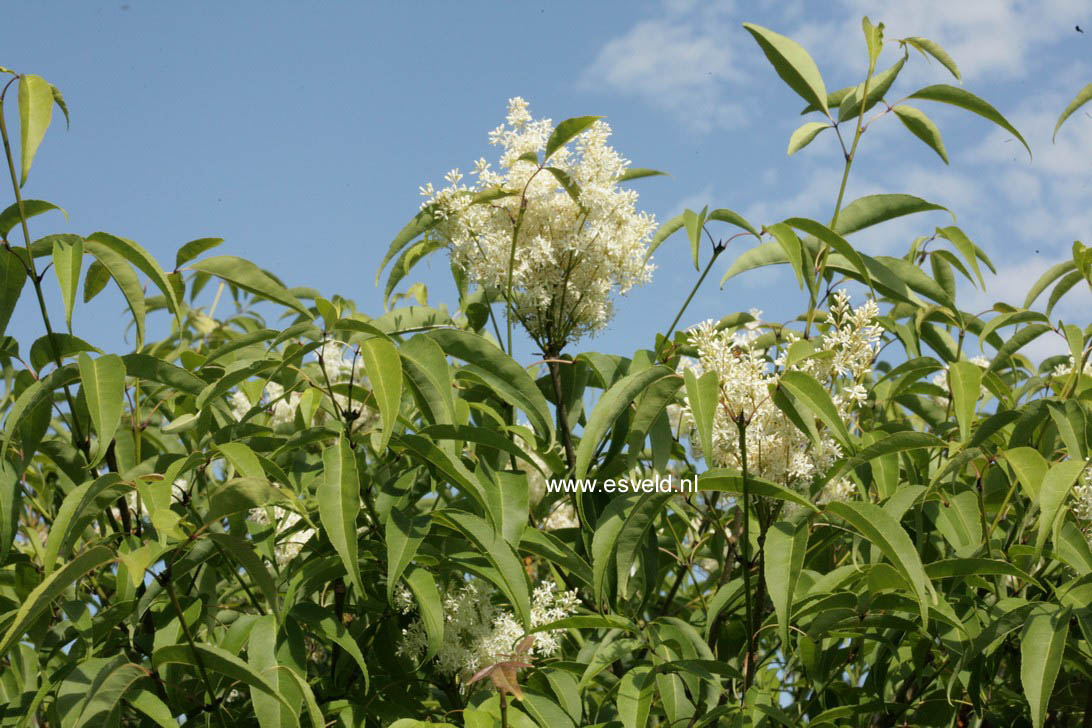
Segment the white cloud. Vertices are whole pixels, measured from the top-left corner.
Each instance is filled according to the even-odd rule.
[[[745,81],[733,44],[724,42],[726,28],[723,16],[732,8],[724,3],[704,5],[690,0],[668,0],[663,17],[639,22],[621,35],[606,42],[580,80],[580,85],[589,90],[606,90],[635,97],[674,116],[684,127],[697,132],[737,128],[746,120],[742,105],[727,100],[722,93],[724,85]]]

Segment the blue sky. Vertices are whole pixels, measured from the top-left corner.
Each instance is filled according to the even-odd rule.
[[[835,138],[825,135],[791,159],[784,151],[803,104],[776,76],[741,23],[748,20],[797,38],[812,52],[831,90],[860,81],[866,59],[859,17],[887,24],[887,37],[925,36],[943,44],[963,70],[963,87],[989,100],[1021,130],[1035,154],[1032,161],[1010,134],[963,112],[921,103],[942,130],[952,164],[947,166],[888,115],[865,134],[846,200],[879,191],[912,193],[952,208],[965,232],[991,255],[1000,269],[987,294],[962,289],[963,308],[980,312],[998,298],[1018,303],[1037,274],[1067,255],[1073,239],[1089,241],[1092,117],[1075,114],[1052,145],[1050,135],[1059,111],[1091,77],[1092,11],[1077,0],[929,2],[565,2],[260,3],[40,2],[9,0],[2,7],[6,36],[0,64],[46,77],[64,92],[73,118],[70,131],[55,122],[37,157],[23,195],[54,201],[70,213],[34,219],[31,235],[104,230],[139,241],[169,267],[180,244],[207,235],[226,238],[217,252],[248,257],[288,282],[350,297],[368,314],[381,313],[381,292],[374,284],[376,267],[391,238],[419,207],[418,186],[481,156],[496,159],[486,134],[502,121],[508,97],[524,96],[536,118],[604,114],[614,129],[612,144],[636,166],[666,170],[672,176],[637,181],[642,207],[663,222],[686,207],[728,207],[763,225],[794,214],[829,220],[842,167]],[[651,344],[653,332],[665,330],[697,276],[681,235],[659,249],[654,281],[621,301],[612,328],[579,348],[625,353]],[[730,251],[690,308],[683,325],[757,306],[775,321],[797,313],[805,302],[787,271],[748,273],[718,290],[719,276],[733,258]],[[75,330],[102,347],[121,351],[121,298],[111,289],[89,305],[77,304]],[[910,241],[949,219],[940,213],[905,219],[855,241],[868,253],[901,255]],[[956,83],[941,66],[914,55],[895,87],[895,98],[930,83]],[[446,257],[439,254],[416,275],[433,289],[430,303],[451,302]],[[27,295],[7,333],[26,339],[43,333]],[[1089,296],[1072,294],[1058,315],[1087,326]],[[879,61],[884,68],[899,56],[892,46]]]

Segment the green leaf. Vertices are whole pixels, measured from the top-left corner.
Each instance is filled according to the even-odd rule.
[[[408,516],[392,510],[386,524],[385,535],[387,554],[387,594],[388,602],[393,604],[395,588],[402,574],[412,561],[421,543],[428,535],[431,519],[426,516]]]
[[[157,668],[165,664],[174,663],[184,664],[196,668],[199,659],[206,669],[224,675],[232,680],[243,683],[275,698],[287,709],[292,708],[276,687],[238,657],[219,646],[209,644],[199,643],[192,646],[187,644],[175,644],[162,646],[154,650],[152,657],[152,667]]]
[[[1021,685],[1031,710],[1033,728],[1041,728],[1044,724],[1049,703],[1062,662],[1068,635],[1070,616],[1069,610],[1053,604],[1037,604],[1026,622],[1020,640]]]
[[[683,214],[695,270],[699,270],[699,264],[701,236],[708,209],[706,206],[699,214],[689,209],[685,210]]]
[[[274,577],[264,562],[257,554],[248,540],[225,533],[210,531],[206,536],[221,547],[222,552],[228,554],[242,566],[250,576],[253,583],[257,585],[277,618],[280,619],[280,601]]]
[[[22,600],[9,628],[0,642],[0,656],[6,655],[13,645],[18,641],[37,618],[52,602],[86,574],[116,559],[113,550],[106,546],[97,546],[78,555],[58,570],[47,576]]]
[[[555,152],[575,137],[587,129],[602,117],[598,116],[582,116],[568,119],[558,124],[546,143],[545,151],[543,162],[547,161]]]
[[[778,521],[767,531],[765,546],[765,575],[770,598],[775,608],[781,637],[781,649],[787,652],[789,648],[789,628],[793,598],[806,553],[809,531],[807,521],[793,523],[786,521]]]
[[[378,406],[383,426],[383,433],[379,446],[380,450],[385,449],[396,424],[401,402],[403,385],[401,361],[398,352],[390,341],[376,337],[364,341],[360,349],[366,372]]]
[[[789,371],[783,373],[779,380],[778,387],[783,387],[797,400],[803,403],[821,420],[844,447],[851,449],[853,445],[846,425],[827,391],[814,378],[802,371]]]
[[[1044,324],[1031,324],[1015,331],[997,351],[989,367],[988,372],[996,372],[1007,362],[1011,356],[1024,346],[1048,331],[1052,330],[1051,326]]]
[[[807,122],[794,131],[790,138],[786,155],[790,156],[810,144],[820,132],[832,126],[826,122]]]
[[[861,255],[843,237],[826,226],[813,220],[795,217],[785,220],[787,224],[814,236],[831,247],[849,261],[860,275],[862,280],[871,290],[872,286],[871,275]]]
[[[317,493],[320,519],[326,533],[342,562],[351,581],[361,598],[367,593],[364,589],[359,565],[356,529],[356,518],[361,509],[360,498],[360,484],[355,457],[345,436],[341,434],[336,445],[325,448],[322,456],[324,473],[319,483]]]
[[[241,289],[294,309],[310,319],[311,314],[287,289],[251,262],[234,256],[217,256],[192,263],[187,269],[206,273],[217,277]]]
[[[18,103],[20,118],[21,166],[20,187],[25,186],[26,179],[39,146],[51,122],[54,99],[51,85],[42,77],[31,74],[20,75],[18,90]]]
[[[840,213],[834,231],[843,236],[847,236],[862,229],[902,216],[926,211],[939,210],[950,212],[947,208],[912,195],[897,193],[867,195],[858,199],[845,206]]]
[[[1084,86],[1062,112],[1055,126],[1052,137],[1052,141],[1056,140],[1058,131],[1067,118],[1082,106],[1092,99],[1092,83]]]
[[[955,415],[958,423],[962,442],[966,442],[970,436],[972,426],[975,419],[976,405],[981,393],[982,371],[977,365],[964,361],[954,362],[949,365],[948,378],[949,387],[952,395]]]
[[[218,487],[211,490],[208,497],[208,508],[204,517],[205,524],[210,524],[237,513],[283,501],[288,498],[283,492],[265,479],[252,477],[237,477],[227,481]]]
[[[952,105],[962,108],[985,118],[1014,135],[1022,144],[1031,156],[1030,148],[1022,136],[994,107],[982,99],[963,89],[945,84],[939,84],[922,88],[907,97],[933,101]]]
[[[753,36],[782,80],[808,103],[813,104],[828,116],[826,88],[818,68],[806,50],[799,44],[791,39],[765,28],[749,23],[744,23],[743,27]]]
[[[525,473],[517,473],[498,471],[487,475],[483,473],[480,478],[484,485],[487,509],[496,530],[514,549],[519,547],[522,535],[527,525],[530,506],[527,477]]]
[[[901,104],[894,107],[893,110],[898,118],[908,130],[935,151],[947,165],[949,161],[939,129],[933,121],[923,112],[909,105]]]
[[[496,584],[508,598],[524,628],[530,628],[530,598],[526,577],[522,563],[511,547],[491,525],[478,516],[458,510],[444,510],[434,516],[461,533],[482,553],[494,568],[496,573]]]
[[[418,613],[425,629],[427,640],[427,648],[422,664],[434,657],[443,645],[445,616],[440,594],[433,575],[426,569],[410,566],[405,573],[405,582],[413,594],[418,606]]]
[[[618,692],[616,700],[616,706],[623,728],[643,728],[647,726],[654,692],[655,682],[647,676],[651,668],[649,665],[638,665],[625,672],[618,684]]]
[[[403,227],[393,240],[377,269],[376,276],[376,284],[380,279],[383,271],[389,262],[395,258],[404,248],[419,236],[436,226],[439,220],[434,214],[435,207],[427,206],[415,215],[413,219]]]
[[[175,270],[179,269],[186,263],[207,251],[220,245],[224,240],[220,238],[201,238],[189,242],[180,247],[176,254],[176,259]]]
[[[1028,293],[1023,304],[1024,308],[1029,308],[1038,296],[1053,282],[1068,272],[1076,269],[1074,261],[1070,260],[1056,264],[1043,273],[1031,288]]]
[[[789,259],[778,242],[766,242],[755,246],[738,256],[722,277],[720,284],[722,288],[727,281],[735,276],[747,271],[771,265],[788,263]]]
[[[158,697],[148,690],[138,688],[135,693],[127,695],[126,700],[130,705],[162,728],[177,728],[178,723],[169,707]]]
[[[818,512],[817,508],[804,496],[793,490],[781,485],[748,473],[748,489],[752,494],[794,503],[814,512]],[[729,492],[737,494],[743,494],[743,475],[738,471],[723,469],[710,469],[698,477],[698,490]]]
[[[34,382],[20,394],[8,412],[4,427],[5,435],[3,443],[0,447],[0,458],[4,457],[12,441],[12,437],[24,415],[28,412],[34,412],[39,405],[51,400],[53,392],[57,389],[73,383],[78,380],[79,374],[75,365],[67,365],[55,370],[45,377]]]
[[[455,420],[455,406],[452,394],[452,384],[449,366],[442,348],[432,338],[425,334],[419,334],[401,345],[399,351],[407,385],[416,398],[426,420],[436,424],[453,424]]]
[[[179,316],[178,303],[174,289],[163,270],[155,259],[140,245],[130,240],[101,232],[96,232],[86,238],[86,244],[90,249],[97,245],[104,247],[119,255],[146,275],[160,290],[164,294],[168,308],[171,312]]]
[[[874,68],[883,46],[883,38],[884,24],[874,25],[867,16],[862,19],[862,27],[866,41],[869,57],[870,68]]]
[[[871,110],[887,93],[899,74],[905,62],[905,58],[900,58],[896,63],[884,71],[873,76],[870,83],[867,97],[864,104],[864,112]],[[839,110],[839,123],[857,118],[862,112],[862,106],[860,96],[863,91],[863,83],[852,88],[848,94],[840,101]]]
[[[1044,457],[1036,450],[1030,447],[1017,447],[1004,451],[1003,456],[1009,464],[1018,480],[1032,500],[1038,502],[1042,483],[1048,470],[1049,466]]]
[[[0,247],[0,337],[4,334],[7,325],[13,313],[27,279],[26,270],[22,261],[15,253],[5,248]]]
[[[662,171],[644,168],[627,168],[617,179],[618,183],[652,176],[668,176],[668,173]]]
[[[81,728],[93,721],[95,725],[105,725],[107,716],[120,705],[121,700],[137,681],[151,676],[146,668],[130,662],[122,655],[108,663],[97,675],[89,687],[85,704],[73,728]]]
[[[14,203],[0,213],[0,238],[6,239],[11,230],[21,223],[21,218],[19,203]],[[62,208],[50,202],[34,199],[23,199],[22,204],[22,209],[27,219],[51,210],[58,210],[67,217],[67,212]]]
[[[97,437],[96,450],[88,467],[94,467],[105,455],[120,422],[125,402],[125,367],[121,357],[114,355],[106,355],[93,359],[85,353],[80,353],[77,359],[82,389],[87,402],[88,411]]]
[[[90,241],[85,241],[85,250],[93,254],[97,260],[88,267],[84,287],[84,302],[88,301],[104,287],[108,279],[104,276],[104,272],[117,283],[131,310],[136,330],[136,344],[138,349],[143,346],[145,331],[146,305],[143,287],[130,264],[125,258],[114,251],[100,244]]]
[[[0,464],[0,566],[6,565],[9,552],[17,532],[22,500],[22,493],[21,480],[15,469],[6,459],[1,459]]]
[[[937,228],[937,234],[943,238],[949,240],[964,258],[977,277],[981,288],[985,290],[985,282],[978,264],[978,249],[963,232],[960,228],[953,226]]]
[[[715,220],[731,224],[744,230],[750,233],[756,237],[760,237],[759,231],[749,222],[739,214],[729,209],[723,208],[718,208],[709,212],[707,216],[707,220]]]
[[[924,55],[928,55],[933,57],[945,67],[957,80],[961,80],[961,74],[955,62],[947,52],[938,44],[928,39],[920,37],[909,37],[903,40],[914,47]]]
[[[644,390],[658,380],[666,376],[678,376],[665,366],[658,365],[637,373],[628,375],[617,382],[607,390],[596,404],[589,417],[581,437],[577,450],[573,477],[577,479],[584,478],[601,441],[615,421],[635,400]]]
[[[70,491],[65,497],[55,515],[48,534],[41,560],[43,572],[47,575],[53,573],[58,555],[67,554],[67,550],[92,521],[100,516],[105,501],[110,502],[120,495],[123,488],[120,476],[115,473],[107,473],[91,481],[85,482]]]
[[[846,471],[856,466],[890,454],[911,450],[946,446],[945,442],[934,435],[924,432],[904,431],[888,435],[862,449],[835,471],[831,478],[837,477]]]
[[[1069,496],[1069,492],[1086,465],[1082,460],[1074,458],[1051,465],[1043,478],[1038,499],[1040,513],[1037,536],[1035,545],[1037,552],[1041,550],[1053,529],[1058,515]]]
[[[812,284],[812,273],[810,260],[805,267],[805,251],[802,243],[790,226],[784,223],[775,223],[767,227],[768,232],[772,235],[777,243],[781,247],[785,257],[792,267],[802,291],[805,283]]]
[[[331,610],[308,602],[302,602],[293,607],[291,611],[291,616],[305,623],[327,639],[336,644],[349,654],[362,672],[366,687],[370,678],[367,663],[357,641],[345,626],[335,615]]]
[[[29,358],[31,366],[40,372],[47,365],[55,362],[55,357],[59,358],[62,362],[66,359],[75,357],[82,352],[93,352],[101,354],[100,350],[80,338],[67,334],[54,333],[51,338],[48,334],[34,341],[29,352]]]
[[[631,567],[638,562],[646,537],[661,511],[675,493],[671,492],[643,493],[627,512],[609,554],[616,568],[618,599],[628,599],[631,595],[628,587],[631,576]],[[593,537],[593,575],[598,575],[602,567],[601,558],[605,554],[602,548],[597,549]],[[602,594],[602,577],[600,577],[600,586],[596,594]]]
[[[870,503],[854,501],[850,502],[831,502],[825,506],[825,511],[846,521],[869,541],[880,549],[912,588],[919,604],[923,625],[927,627],[930,598],[933,588],[925,572],[914,543],[898,521],[880,507]]]
[[[70,244],[59,239],[54,242],[52,255],[55,273],[58,279],[65,308],[65,319],[68,330],[72,331],[71,319],[82,270],[83,246],[82,240],[78,239]]]
[[[445,353],[468,363],[463,369],[482,381],[503,401],[522,410],[527,416],[533,428],[545,440],[552,440],[554,436],[554,426],[549,404],[527,371],[489,340],[477,334],[452,328],[428,332],[428,336],[438,343]]]
[[[247,639],[247,662],[254,672],[268,680],[271,686],[279,690],[282,676],[278,669],[279,665],[276,654],[277,620],[273,615],[262,615],[255,620]],[[251,687],[250,692],[252,710],[261,728],[282,728],[282,726],[298,726],[299,722],[295,714],[285,710],[281,702],[262,690]]]
[[[685,222],[684,214],[679,214],[662,224],[651,240],[646,255],[645,260],[650,259],[655,250],[669,237],[680,229],[684,228]]]
[[[713,450],[713,430],[716,412],[719,402],[719,387],[717,373],[713,371],[707,371],[698,378],[691,368],[685,368],[684,373],[688,402],[706,459],[711,462]]]

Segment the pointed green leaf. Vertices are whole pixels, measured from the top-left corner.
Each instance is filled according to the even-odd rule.
[[[527,371],[492,342],[478,334],[454,329],[445,329],[429,332],[428,336],[438,343],[446,354],[468,363],[462,370],[481,380],[503,401],[522,410],[539,436],[548,441],[554,438],[554,426],[549,404]]]
[[[317,492],[320,519],[327,536],[338,554],[352,583],[362,598],[365,594],[359,565],[356,526],[356,518],[361,509],[360,496],[360,484],[355,457],[345,436],[341,435],[336,444],[326,448],[323,452],[324,474],[319,483]]]
[[[145,330],[146,305],[143,287],[130,264],[125,258],[114,251],[95,242],[85,241],[85,250],[95,256],[97,265],[93,263],[88,267],[84,287],[84,302],[88,301],[104,287],[108,279],[103,274],[108,274],[117,284],[126,300],[132,313],[136,331],[136,343],[139,350],[143,345]]]
[[[392,510],[386,525],[385,536],[387,551],[387,592],[388,602],[393,604],[394,592],[401,575],[410,564],[417,552],[420,543],[427,537],[431,521],[427,516],[408,516]]]
[[[808,540],[809,530],[807,521],[795,523],[780,520],[767,531],[765,547],[765,575],[770,597],[777,615],[782,648],[787,652],[789,648],[789,628],[793,598],[797,582],[802,568]]]
[[[920,37],[911,37],[903,39],[924,55],[928,55],[933,57],[945,67],[957,80],[961,80],[961,74],[955,62],[947,52],[938,44],[928,39]]]
[[[826,88],[818,68],[812,58],[801,45],[791,39],[765,28],[749,23],[744,23],[743,27],[751,33],[782,80],[808,103],[815,105],[828,115]]]
[[[116,559],[113,550],[106,546],[97,546],[78,555],[60,569],[45,577],[22,601],[8,629],[0,643],[0,656],[6,655],[11,648],[23,635],[36,619],[52,602],[86,574]]]
[[[97,437],[96,450],[88,467],[94,467],[105,455],[120,422],[125,402],[125,366],[120,357],[115,355],[107,355],[93,359],[85,353],[80,353],[77,359],[82,387],[93,426]]]
[[[817,508],[803,495],[789,488],[754,475],[748,474],[748,489],[752,494],[784,501],[794,503],[814,512],[818,512]],[[743,475],[738,471],[714,468],[707,471],[699,476],[698,489],[704,491],[716,491],[743,494]]]
[[[252,581],[259,589],[277,618],[280,619],[280,600],[274,577],[265,563],[257,554],[248,540],[225,533],[210,531],[206,536],[221,547],[223,552],[229,555],[239,563],[250,576]]]
[[[617,382],[607,390],[596,404],[589,417],[581,437],[577,450],[573,477],[579,479],[585,477],[600,442],[623,411],[630,407],[639,394],[656,381],[666,376],[677,376],[669,368],[659,365],[637,373],[628,375]]]
[[[684,375],[687,392],[687,399],[695,425],[698,431],[702,448],[707,462],[711,462],[713,451],[713,427],[717,408],[719,404],[719,385],[716,371],[708,371],[698,377],[691,368],[685,368]]]
[[[276,698],[285,708],[292,709],[276,687],[237,656],[218,646],[200,643],[195,645],[181,644],[166,645],[154,650],[152,657],[152,665],[156,668],[162,665],[172,663],[184,664],[196,668],[198,658],[208,670],[224,675],[232,680],[240,682]]]
[[[422,662],[426,662],[436,655],[443,644],[445,615],[440,593],[433,575],[424,568],[410,566],[405,573],[405,581],[418,605],[418,612],[425,630],[427,641],[426,652]]]
[[[220,245],[224,240],[220,238],[201,238],[189,242],[180,247],[176,254],[176,261],[175,270],[179,269],[186,263],[207,251]]]
[[[380,279],[383,271],[391,260],[395,259],[404,248],[419,236],[436,226],[439,220],[435,215],[435,206],[427,206],[416,214],[412,220],[405,225],[392,242],[377,269],[376,276],[376,284]]]
[[[20,76],[18,88],[18,103],[20,118],[21,162],[21,173],[19,187],[25,185],[26,179],[39,146],[51,122],[54,99],[51,85],[41,77],[33,74],[25,74]]]
[[[814,236],[831,247],[853,265],[855,269],[860,275],[863,282],[871,289],[872,285],[870,272],[860,254],[840,235],[821,223],[805,218],[794,217],[786,220],[787,224]]]
[[[1014,135],[1022,144],[1031,156],[1031,149],[1020,133],[991,105],[982,99],[961,88],[945,84],[939,84],[923,88],[909,95],[910,98],[929,100],[956,106],[972,112],[994,123]]]
[[[826,122],[807,122],[794,131],[790,138],[786,155],[790,156],[810,144],[820,132],[832,126]]]
[[[90,248],[94,245],[103,246],[118,254],[147,276],[163,293],[167,302],[168,309],[179,316],[178,305],[174,289],[163,270],[155,259],[142,247],[133,241],[106,233],[97,232],[87,237],[86,243]]]
[[[218,277],[232,285],[286,306],[295,310],[311,319],[311,314],[287,289],[251,262],[234,256],[215,256],[191,264],[187,269],[202,272]]]
[[[88,724],[105,725],[107,716],[119,706],[122,699],[138,680],[150,677],[150,673],[146,668],[130,662],[121,655],[120,659],[111,660],[98,674],[88,689],[87,698],[79,717],[75,723],[73,728],[82,728]]]
[[[1067,118],[1082,106],[1092,99],[1092,82],[1082,88],[1062,112],[1055,126],[1052,137],[1052,141],[1056,139],[1058,131]]]
[[[939,129],[933,121],[923,112],[911,106],[904,104],[899,104],[893,110],[898,118],[908,130],[935,151],[947,165],[949,162]]]
[[[709,212],[707,216],[707,220],[715,220],[731,224],[753,234],[756,238],[760,236],[759,231],[747,220],[737,213],[729,209],[723,208],[718,208]]]
[[[879,549],[888,558],[910,586],[919,604],[923,625],[927,625],[930,594],[934,592],[913,542],[900,523],[884,509],[871,503],[852,501],[848,502],[831,502],[824,507],[826,511],[844,520]]]
[[[976,365],[966,361],[954,362],[949,365],[948,378],[949,387],[952,395],[955,414],[960,431],[961,441],[965,442],[968,440],[975,417],[976,405],[980,395],[982,378],[982,369]]]
[[[6,239],[11,230],[22,222],[19,203],[14,203],[0,213],[0,238]],[[22,210],[28,219],[51,210],[58,210],[67,218],[67,213],[63,208],[46,201],[34,199],[23,199],[22,204]]]
[[[22,261],[17,254],[6,248],[0,246],[0,336],[3,336],[10,318],[13,313],[27,279],[26,270]]]
[[[1068,610],[1053,604],[1038,604],[1026,621],[1020,640],[1021,685],[1031,710],[1033,728],[1041,728],[1044,724],[1050,699],[1062,662],[1068,635],[1070,615]]]
[[[783,373],[779,381],[779,386],[784,387],[797,400],[803,403],[825,424],[832,434],[845,448],[852,448],[852,442],[846,425],[833,402],[829,393],[814,378],[802,371],[790,371]]]
[[[845,237],[852,233],[894,218],[925,211],[938,210],[949,211],[945,207],[908,194],[889,193],[864,196],[852,202],[841,211],[834,231]]]
[[[55,273],[58,279],[65,309],[65,319],[68,330],[72,331],[72,313],[80,280],[80,275],[82,271],[83,241],[78,239],[70,244],[57,239],[54,243],[52,255]]]
[[[644,168],[627,168],[617,179],[618,183],[652,176],[668,176],[668,173],[662,171]]]
[[[669,237],[680,229],[684,228],[685,222],[684,214],[679,214],[662,224],[656,232],[650,242],[648,248],[646,255],[646,261],[650,258],[657,248]]]
[[[555,152],[575,137],[587,129],[602,117],[598,116],[582,116],[568,119],[557,125],[547,142],[543,162],[547,161]]]
[[[379,447],[380,451],[386,447],[396,423],[401,403],[403,383],[401,361],[397,351],[390,341],[376,337],[365,340],[361,346],[361,354],[371,387],[376,399],[382,422],[383,432]]]
[[[491,525],[480,517],[459,510],[447,510],[436,514],[435,518],[442,519],[447,525],[463,534],[486,558],[494,568],[496,584],[507,597],[515,610],[516,615],[525,628],[530,628],[530,598],[525,571],[522,563],[511,547]]]
[[[20,478],[14,467],[5,459],[0,459],[0,566],[6,565],[8,555],[18,529],[18,523],[22,500],[22,486]]]
[[[1070,491],[1086,465],[1081,459],[1071,459],[1051,465],[1043,478],[1038,499],[1040,510],[1037,536],[1035,546],[1037,551],[1041,550],[1052,531],[1056,520],[1069,495]]]

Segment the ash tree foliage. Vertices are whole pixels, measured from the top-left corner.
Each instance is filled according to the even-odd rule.
[[[1090,325],[1050,317],[1063,295],[1092,281],[1092,252],[1082,244],[1034,284],[1023,301],[976,313],[959,308],[959,286],[983,286],[991,258],[954,223],[920,230],[901,257],[867,255],[850,242],[856,232],[928,210],[947,221],[946,207],[896,190],[847,201],[846,184],[873,124],[899,123],[948,163],[940,130],[926,112],[937,104],[959,107],[1025,141],[995,107],[952,81],[896,92],[903,65],[924,62],[959,81],[958,65],[938,44],[919,37],[892,40],[865,18],[861,82],[831,92],[804,47],[764,27],[744,26],[808,117],[788,142],[789,155],[812,143],[837,144],[844,156],[830,218],[750,222],[726,207],[689,211],[658,226],[629,183],[660,173],[634,167],[608,144],[611,129],[602,118],[538,119],[518,97],[490,138],[500,155],[421,188],[423,203],[378,264],[388,310],[360,312],[349,299],[291,287],[246,259],[213,253],[218,238],[181,245],[171,268],[118,234],[31,234],[56,204],[22,196],[34,156],[64,96],[40,76],[3,69],[0,121],[14,202],[0,213],[0,334],[16,308],[41,314],[42,337],[0,340],[4,379],[0,472],[0,726],[612,726],[1092,726],[1092,473]],[[653,276],[652,254],[663,244],[691,254],[696,282],[668,329],[627,354],[579,350],[578,344],[609,324],[618,295]],[[788,265],[799,287],[800,315],[786,322],[765,321],[757,309],[681,328],[687,306],[724,253],[734,256],[721,285],[757,267]],[[108,354],[72,330],[72,312],[111,285],[122,291],[134,350]],[[429,307],[423,285],[408,285],[415,263],[447,252],[458,297],[451,307]],[[517,361],[511,354],[520,329],[539,347],[538,362]],[[1044,337],[1068,353],[1035,361],[1022,350]],[[1092,96],[1087,87],[1062,114],[1058,126]],[[884,44],[897,50],[894,66],[876,66]],[[579,479],[598,489],[550,488]]]

